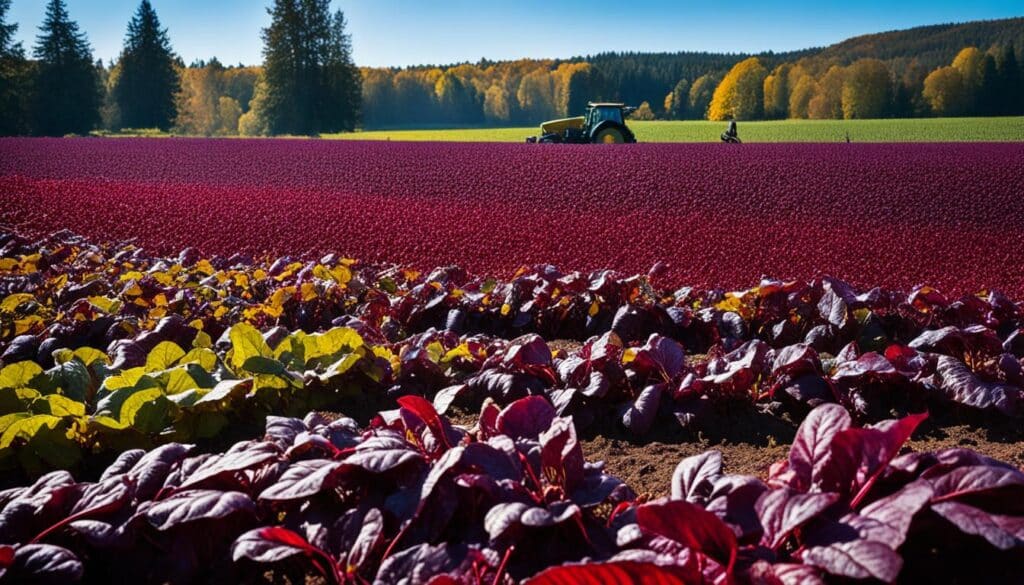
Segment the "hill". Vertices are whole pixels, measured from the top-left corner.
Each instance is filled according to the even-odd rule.
[[[744,118],[816,118],[1016,114],[1013,103],[1024,103],[1018,55],[1024,55],[1024,17],[997,20],[935,25],[858,36],[827,47],[781,53],[767,52],[754,55],[701,52],[656,53],[614,52],[561,59],[466,63],[443,66],[364,70],[364,126],[370,128],[428,127],[533,124],[540,120],[579,113],[589,98],[613,99],[637,105],[648,102],[648,116],[672,119],[706,118],[716,88],[728,72],[740,62],[755,56],[760,66],[750,68],[757,78],[744,86],[755,90],[746,102],[756,104],[752,110],[724,114]],[[867,108],[852,102],[856,95],[843,87],[865,88],[865,78],[889,87],[875,87],[877,96]],[[969,47],[978,49],[958,61],[960,69],[940,72],[929,93],[925,91],[925,81],[936,69],[949,67],[960,52]],[[880,63],[850,67],[863,59],[878,59]]]
[[[1018,18],[933,25],[864,35],[848,39],[817,51],[817,56],[823,59],[833,59],[845,64],[864,58],[876,58],[885,61],[894,61],[915,59],[923,66],[930,70],[950,63],[962,47],[973,46],[986,50],[992,46],[1012,46],[1018,55],[1024,53],[1024,17]]]

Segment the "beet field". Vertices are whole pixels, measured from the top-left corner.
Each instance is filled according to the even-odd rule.
[[[0,582],[179,583],[200,582],[477,585],[1014,582],[1024,570],[1024,143],[640,144],[626,147],[302,140],[78,139],[0,139]]]

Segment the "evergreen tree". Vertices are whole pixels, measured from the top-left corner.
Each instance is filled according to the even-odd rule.
[[[1024,85],[1022,81],[1023,76],[1012,45],[1006,45],[997,61],[998,110],[1001,115],[1012,115],[1024,113]]]
[[[352,62],[350,39],[345,31],[346,21],[340,11],[332,16],[329,10],[329,0],[276,0],[269,10],[272,20],[270,27],[263,31],[265,67],[264,72],[265,94],[261,103],[261,115],[269,132],[273,134],[301,134],[305,135],[355,129],[361,98],[361,75]]]
[[[77,23],[70,20],[64,0],[49,0],[34,52],[38,69],[34,79],[32,106],[32,131],[37,134],[57,136],[69,133],[86,133],[94,127],[99,119],[100,93],[97,73],[91,57],[91,50],[84,33],[79,31]]]
[[[125,44],[119,64],[120,74],[113,88],[114,98],[119,108],[122,126],[130,128],[158,128],[165,130],[170,128],[175,117],[175,95],[180,89],[179,75],[175,65],[175,60],[166,29],[161,29],[157,14],[148,0],[143,0],[129,24]]]
[[[998,89],[999,83],[998,74],[994,57],[989,54],[984,54],[981,66],[981,70],[975,113],[980,115],[987,116],[997,115],[999,110],[999,100]]]
[[[329,132],[346,131],[354,131],[359,120],[362,97],[362,74],[354,64],[352,56],[351,38],[346,31],[347,22],[342,11],[338,10],[332,17],[329,40],[325,49],[324,86],[326,91],[321,105],[324,116],[320,130]],[[471,112],[463,112],[465,116]]]
[[[20,43],[14,43],[14,36],[18,28],[17,24],[7,24],[7,14],[12,0],[0,0],[0,135],[9,135],[22,134],[26,132],[27,85],[29,72],[29,65],[25,58],[24,51]]]

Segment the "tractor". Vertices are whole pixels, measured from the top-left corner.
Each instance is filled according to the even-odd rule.
[[[532,136],[525,139],[529,143],[615,144],[636,143],[635,134],[625,125],[625,118],[637,108],[619,103],[596,103],[590,102],[584,116],[554,120],[543,123],[540,127],[540,136]]]

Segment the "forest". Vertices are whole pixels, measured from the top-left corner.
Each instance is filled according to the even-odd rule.
[[[150,3],[144,0],[129,23],[124,50],[113,63],[94,62],[86,34],[78,29],[62,0],[50,0],[46,20],[30,57],[12,38],[18,25],[6,21],[10,0],[0,2],[0,135],[51,135],[156,131],[207,136],[312,135],[362,129],[520,126],[581,113],[589,100],[615,100],[639,107],[634,118],[675,120],[844,119],[1011,115],[1024,114],[1024,18],[940,25],[856,37],[828,47],[786,53],[738,54],[699,53],[608,53],[564,59],[503,61],[403,68],[356,68],[344,17],[339,11],[332,15],[326,0],[276,1],[270,10],[274,23],[263,32],[264,64],[227,66],[215,58],[186,65],[173,51],[170,33],[162,27]],[[293,57],[285,43],[300,36],[313,53]]]

